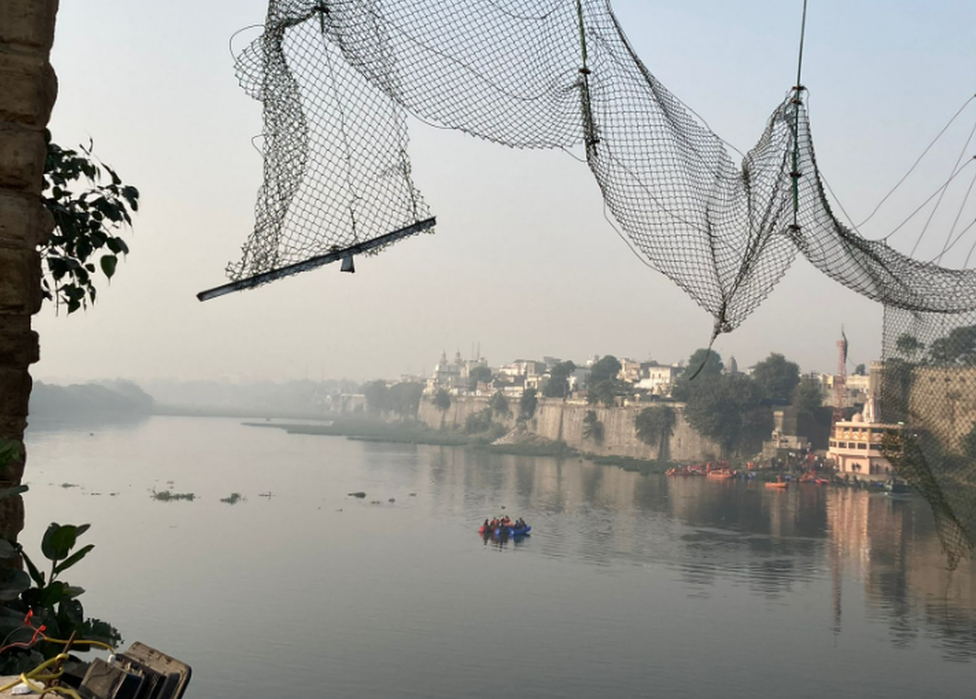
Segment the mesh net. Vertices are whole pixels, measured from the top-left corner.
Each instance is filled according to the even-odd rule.
[[[922,313],[887,307],[885,313],[883,350],[885,359],[880,389],[880,420],[897,427],[883,443],[883,452],[901,477],[907,480],[932,506],[941,539],[952,567],[973,549],[976,526],[976,485],[974,481],[976,457],[976,312],[956,313]]]
[[[736,164],[723,143],[650,73],[632,49],[607,0],[270,0],[264,33],[241,54],[236,65],[241,83],[264,107],[264,182],[258,198],[255,227],[239,264],[229,266],[230,278],[239,280],[376,237],[430,216],[411,179],[405,114],[515,148],[582,148],[610,213],[647,263],[673,280],[714,317],[716,334],[733,330],[765,299],[799,252],[831,278],[886,306],[885,358],[908,366],[913,362],[896,351],[900,335],[910,332],[931,348],[952,318],[963,327],[976,307],[976,272],[945,269],[903,256],[882,241],[869,241],[843,225],[832,213],[818,170],[802,88],[795,88],[773,112],[757,144]],[[943,468],[959,452],[962,426],[939,432],[919,419],[941,422],[945,411],[956,410],[947,390],[917,404],[890,389],[881,392],[883,410],[929,435],[890,455],[905,473]],[[961,371],[957,363],[932,362],[910,370],[885,372],[924,383],[932,371]],[[952,485],[930,475],[911,478],[935,503]],[[964,540],[972,530],[966,514],[941,517],[957,524]],[[942,440],[938,455],[927,445]],[[947,499],[944,512],[960,510]]]

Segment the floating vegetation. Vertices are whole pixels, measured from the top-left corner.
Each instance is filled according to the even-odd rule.
[[[244,499],[239,493],[234,492],[227,497],[219,499],[221,502],[233,505]]]
[[[267,498],[269,499],[273,497],[273,493],[270,491],[258,494],[259,497]]]
[[[67,489],[70,488],[76,488],[81,486],[78,484],[71,483],[67,482],[63,482],[60,487]]]
[[[392,497],[390,498],[389,498],[388,502],[393,503],[397,502],[396,501],[396,499]]]
[[[166,502],[182,500],[189,501],[193,501],[196,497],[194,493],[175,493],[171,491],[155,491],[154,489],[152,496],[154,500]]]
[[[352,492],[348,493],[348,496],[364,499],[366,497],[366,493],[362,491],[357,491],[359,492]]]

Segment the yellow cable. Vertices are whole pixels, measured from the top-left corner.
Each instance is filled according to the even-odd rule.
[[[19,679],[0,687],[0,694],[20,684],[24,683],[34,691],[39,691],[31,685],[28,679],[41,680],[48,680],[55,679],[61,676],[62,672],[46,675],[40,675],[39,673],[54,664],[69,658],[68,654],[62,652],[56,656],[42,663],[27,673],[22,673]],[[76,640],[72,643],[99,647],[115,653],[115,648],[106,643],[94,640]],[[75,691],[66,688],[51,687],[46,690],[61,693],[66,693],[74,699],[82,699]],[[66,645],[69,641],[43,636],[43,640],[59,644]]]
[[[51,692],[68,696],[74,699],[84,699],[76,691],[70,688],[58,686],[52,687],[48,687],[38,684],[34,684],[32,680],[28,677],[27,673],[22,673],[19,680],[33,691],[40,694]]]
[[[80,644],[100,647],[114,653],[116,649],[112,646],[104,642],[93,640],[76,639],[72,642],[74,646]],[[69,641],[52,638],[47,636],[43,636],[43,640],[51,642],[66,645]]]
[[[42,663],[33,669],[26,673],[21,676],[34,677],[47,668],[61,660],[68,659],[69,655],[62,653]],[[0,687],[0,693],[8,690],[16,686],[22,682],[19,679]],[[59,672],[57,676],[61,676]]]

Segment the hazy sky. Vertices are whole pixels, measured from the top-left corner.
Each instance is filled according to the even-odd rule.
[[[708,342],[713,320],[667,279],[638,262],[605,222],[599,192],[587,168],[563,153],[516,151],[412,122],[411,147],[415,181],[438,219],[438,234],[407,240],[375,258],[357,259],[357,275],[340,274],[336,265],[202,304],[194,293],[226,281],[223,272],[250,232],[262,161],[249,140],[261,131],[260,106],[238,88],[227,43],[233,31],[264,20],[262,0],[89,0],[61,3],[53,60],[61,89],[50,128],[63,146],[94,139],[97,154],[142,191],[142,207],[129,238],[131,253],[93,308],[66,318],[47,308],[36,318],[43,356],[33,373],[42,380],[81,380],[107,377],[285,379],[308,377],[368,379],[430,370],[442,350],[467,354],[475,341],[492,364],[545,355],[582,360],[593,353],[677,361]],[[976,4],[969,0],[810,0],[804,70],[819,165],[850,215],[863,220],[976,88]],[[758,140],[768,116],[794,83],[801,0],[617,0],[614,8],[645,64],[672,92],[697,110],[717,133],[744,151]],[[783,352],[807,370],[833,371],[840,325],[846,324],[852,362],[867,362],[880,353],[882,309],[798,262],[769,298],[740,329],[719,339],[716,349],[747,367],[771,351]],[[872,237],[883,237],[946,178],[976,118],[972,103],[945,140],[865,230]],[[963,178],[919,248],[918,256],[930,258],[940,249],[970,178]],[[924,217],[889,241],[906,253],[917,238]],[[975,229],[946,261],[959,266],[976,237]],[[972,198],[962,221],[976,217],[976,197]],[[256,33],[242,33],[237,48]]]

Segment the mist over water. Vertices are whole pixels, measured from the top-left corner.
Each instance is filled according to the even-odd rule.
[[[343,697],[493,697],[515,693],[531,697],[676,696],[904,697],[969,695],[976,651],[976,568],[968,561],[949,574],[926,503],[918,499],[811,486],[778,493],[744,484],[638,475],[580,460],[503,456],[464,449],[370,443],[249,428],[232,419],[153,417],[141,423],[91,429],[30,432],[26,527],[21,539],[30,552],[51,520],[94,525],[85,538],[97,547],[68,579],[87,588],[86,611],[116,623],[128,643],[140,639],[193,665],[190,697],[270,696],[284,691]],[[475,532],[483,518],[504,512],[530,521],[534,535],[519,542],[484,542]],[[195,494],[194,501],[156,502],[152,490]],[[233,506],[219,501],[234,491],[246,498]],[[346,495],[365,490],[364,500]]]

